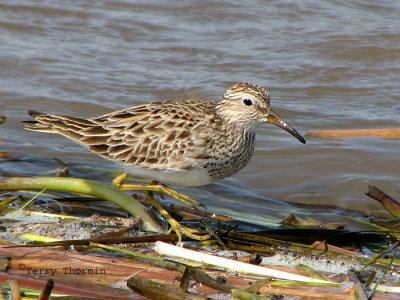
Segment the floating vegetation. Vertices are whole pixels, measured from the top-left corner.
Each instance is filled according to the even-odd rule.
[[[163,227],[163,217],[138,194],[130,195],[109,185],[85,179],[69,177],[77,174],[77,170],[64,162],[54,160],[64,171],[47,172],[46,177],[33,177],[2,170],[0,205],[1,220],[0,247],[0,264],[3,277],[9,282],[2,285],[3,293],[43,298],[65,296],[129,299],[135,293],[154,299],[192,299],[217,298],[266,299],[281,295],[298,299],[335,297],[367,299],[387,299],[389,292],[392,298],[400,298],[398,243],[397,221],[373,223],[349,214],[343,218],[370,227],[371,231],[351,231],[346,229],[346,223],[326,224],[316,219],[304,220],[295,215],[290,215],[270,226],[263,226],[212,213],[206,210],[179,205],[158,205],[190,232],[208,238],[200,241],[185,234],[180,236]],[[370,187],[367,194],[380,202],[395,218],[400,215],[397,201],[376,187]],[[3,161],[17,158],[10,154],[2,156]],[[89,167],[83,166],[80,170],[85,174]],[[32,289],[33,285],[42,287]]]

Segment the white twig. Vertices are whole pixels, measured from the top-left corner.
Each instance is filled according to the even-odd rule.
[[[203,253],[200,252],[179,247],[159,241],[155,243],[154,250],[158,253],[162,255],[178,257],[200,262],[206,264],[213,265],[240,272],[273,277],[283,279],[304,282],[312,282],[332,284],[338,284],[333,282],[290,273],[285,272],[247,263]]]

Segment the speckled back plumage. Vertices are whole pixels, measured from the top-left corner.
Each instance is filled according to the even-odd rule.
[[[27,129],[37,131],[58,133],[84,145],[94,152],[121,165],[130,173],[158,180],[162,182],[185,186],[194,186],[206,184],[231,176],[245,166],[253,155],[255,140],[255,129],[259,123],[265,122],[264,115],[270,111],[268,94],[265,90],[257,86],[245,83],[232,86],[225,94],[222,100],[218,102],[206,100],[191,100],[156,102],[120,110],[101,116],[87,119],[45,114],[34,111],[29,112],[35,121],[28,122]],[[242,103],[243,97],[252,99],[254,106],[252,110]]]

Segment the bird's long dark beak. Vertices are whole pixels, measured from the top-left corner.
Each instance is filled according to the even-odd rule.
[[[271,110],[268,115],[266,119],[267,122],[275,125],[283,129],[288,132],[295,137],[302,143],[305,144],[306,142],[306,140],[292,127],[285,122],[279,117]]]

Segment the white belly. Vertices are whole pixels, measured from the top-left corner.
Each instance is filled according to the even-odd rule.
[[[123,166],[126,172],[135,176],[137,176],[155,180],[162,183],[180,186],[185,187],[191,187],[200,186],[212,183],[214,180],[208,174],[207,170],[194,168],[195,169],[180,171],[164,171],[154,170],[132,166]]]

